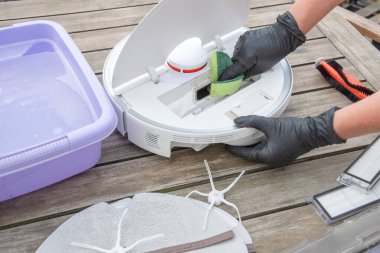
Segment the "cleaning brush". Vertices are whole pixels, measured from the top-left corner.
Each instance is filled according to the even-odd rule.
[[[329,83],[331,85],[353,102],[356,102],[365,98],[373,94],[374,92],[362,83],[352,75],[343,70],[342,66],[333,59],[323,60],[325,59],[318,59],[315,64],[317,69],[320,71],[323,76]]]

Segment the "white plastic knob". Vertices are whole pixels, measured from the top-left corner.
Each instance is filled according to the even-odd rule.
[[[207,65],[208,59],[208,54],[206,49],[202,45],[201,39],[197,37],[192,38],[188,39],[183,42],[176,47],[169,55],[167,59],[167,64],[169,68],[177,72],[186,73],[194,73],[199,71],[203,69]]]

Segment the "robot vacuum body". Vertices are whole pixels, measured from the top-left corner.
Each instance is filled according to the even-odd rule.
[[[163,156],[170,157],[172,147],[189,147],[198,151],[213,143],[221,143],[246,146],[259,142],[262,134],[254,129],[236,127],[233,120],[238,116],[257,115],[276,117],[281,115],[288,105],[293,85],[291,68],[286,58],[265,73],[245,80],[238,91],[232,95],[220,97],[210,96],[209,65],[204,61],[212,51],[223,51],[231,56],[238,38],[249,29],[242,26],[249,10],[249,0],[185,0],[181,1],[171,0],[162,0],[142,21],[133,33],[117,44],[111,52],[104,66],[104,85],[118,115],[119,120],[117,129],[123,135],[127,134],[130,141],[144,149]],[[212,10],[207,15],[197,8],[197,4]],[[159,27],[168,27],[160,31]],[[185,66],[188,58],[189,65]]]

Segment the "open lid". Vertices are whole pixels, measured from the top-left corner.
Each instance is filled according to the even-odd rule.
[[[113,79],[113,87],[117,87],[121,84],[146,72],[148,67],[157,67],[164,64],[167,57],[174,48],[183,41],[192,37],[199,37],[203,44],[207,43],[213,40],[216,35],[223,35],[241,27],[249,12],[249,0],[161,0],[145,17],[130,36],[127,41],[119,56],[115,67]]]

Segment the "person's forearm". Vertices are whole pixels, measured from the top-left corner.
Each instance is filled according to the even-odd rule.
[[[336,111],[333,124],[334,125],[334,129],[338,136],[345,139],[371,133],[380,132],[380,92],[378,92],[367,98],[356,103]]]
[[[305,34],[311,30],[319,21],[331,11],[334,7],[343,2],[343,0],[297,0],[290,9],[291,13],[295,19],[301,31]]]

